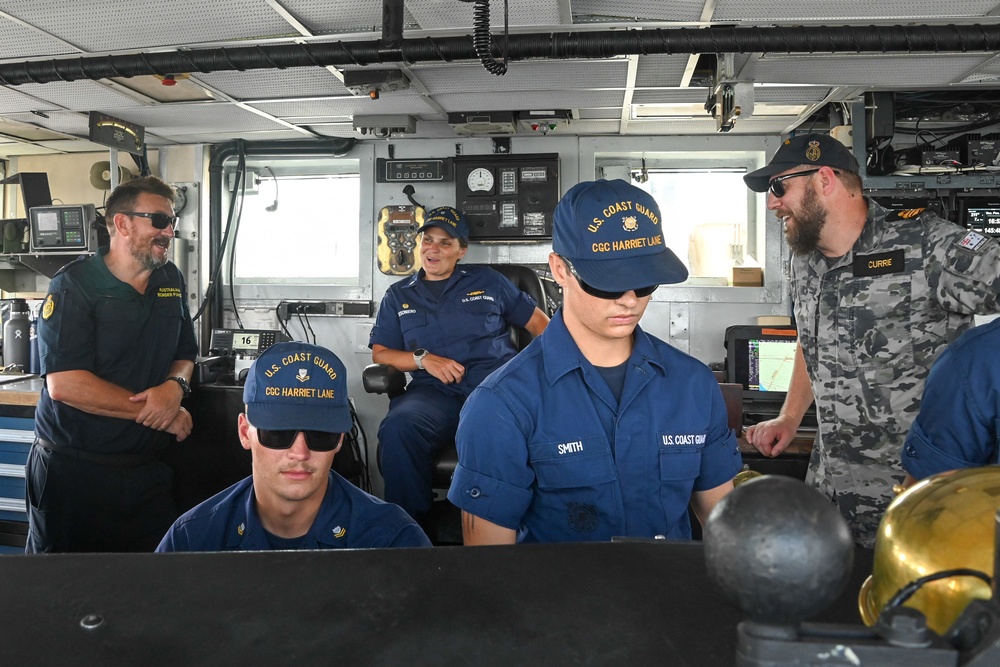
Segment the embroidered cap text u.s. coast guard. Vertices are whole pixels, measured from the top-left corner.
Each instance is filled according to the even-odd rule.
[[[469,234],[469,229],[467,220],[465,216],[461,211],[449,206],[443,206],[431,210],[426,215],[423,226],[418,229],[418,233],[422,233],[429,227],[437,227],[442,229],[454,238],[459,238],[468,242]]]
[[[334,353],[325,348],[300,342],[283,342],[271,346],[255,360],[249,371],[244,388],[243,397],[249,422],[257,428],[271,430],[313,430],[334,433],[350,432],[352,424],[347,391],[347,378],[345,366]]]
[[[584,282],[598,289],[606,291],[625,291],[648,286],[683,282],[688,276],[688,269],[665,244],[663,234],[663,221],[657,204],[651,195],[623,180],[601,180],[579,183],[569,190],[556,206],[553,224],[553,252],[570,260]]]

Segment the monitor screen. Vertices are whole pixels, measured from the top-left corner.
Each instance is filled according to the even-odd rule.
[[[782,340],[750,339],[747,346],[748,384],[747,388],[752,391],[769,392],[787,392],[791,381],[793,364],[795,359],[796,345],[796,340]]]
[[[790,326],[762,326],[736,325],[728,328],[726,332],[727,364],[727,382],[742,384],[745,398],[782,401],[790,386],[797,342],[797,330]]]
[[[1000,237],[1000,197],[992,198],[963,198],[961,205],[961,224],[971,230],[993,237]]]

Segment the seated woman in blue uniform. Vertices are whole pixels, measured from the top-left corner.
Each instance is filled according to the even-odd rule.
[[[238,434],[243,447],[252,453],[252,475],[188,511],[173,524],[157,548],[157,552],[186,551],[247,551],[432,546],[420,527],[400,508],[369,495],[330,469],[333,461],[352,425],[348,397],[345,365],[328,349],[299,342],[286,342],[270,346],[250,367],[243,395],[246,411],[238,417]]]
[[[1000,317],[989,323],[968,330],[947,347],[932,366],[925,387],[920,410],[903,445],[902,464],[907,474],[904,485],[908,486],[928,476],[945,471],[1000,463],[1000,354]]]
[[[685,281],[688,270],[663,242],[663,220],[652,196],[624,181],[602,180],[575,185],[556,206],[550,270],[563,291],[563,304],[544,333],[509,363],[478,385],[463,409],[457,436],[459,462],[447,498],[462,510],[464,542],[469,545],[527,542],[601,541],[620,536],[690,539],[689,504],[701,521],[730,490],[742,461],[718,383],[706,365],[641,330],[638,323],[658,285]]]
[[[369,341],[373,360],[412,374],[405,392],[391,400],[389,410],[379,429],[380,466],[385,485],[385,500],[399,505],[418,521],[423,521],[433,502],[432,479],[434,459],[440,450],[454,440],[459,414],[467,396],[485,377],[516,355],[517,351],[509,339],[509,327],[521,327],[538,336],[549,320],[533,301],[502,274],[485,266],[456,266],[467,250],[469,233],[465,215],[450,206],[430,210],[421,229],[420,252],[422,267],[419,272],[392,285],[382,300]]]

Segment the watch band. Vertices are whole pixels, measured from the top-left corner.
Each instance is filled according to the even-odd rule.
[[[424,370],[423,360],[427,353],[427,349],[420,348],[413,353],[413,357],[416,367],[421,370]]]
[[[180,376],[171,376],[166,379],[168,380],[172,380],[176,382],[181,386],[184,398],[187,398],[191,393],[191,388],[187,380]]]

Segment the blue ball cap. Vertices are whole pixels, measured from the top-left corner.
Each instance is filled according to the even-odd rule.
[[[651,195],[623,180],[602,180],[581,182],[570,189],[557,205],[554,213],[553,234],[553,252],[570,260],[584,282],[598,289],[606,291],[625,291],[648,286],[683,282],[688,276],[688,269],[664,243],[661,217],[658,205]]]
[[[345,366],[334,353],[325,348],[300,342],[282,342],[271,346],[256,359],[249,370],[243,393],[249,422],[257,428],[272,430],[312,430],[335,433],[350,432],[352,425],[347,389],[347,376]]]
[[[444,206],[433,209],[426,214],[423,226],[418,229],[418,233],[425,231],[429,227],[437,227],[444,230],[453,237],[468,241],[469,237],[469,229],[467,220],[465,216],[461,211],[449,206]]]

